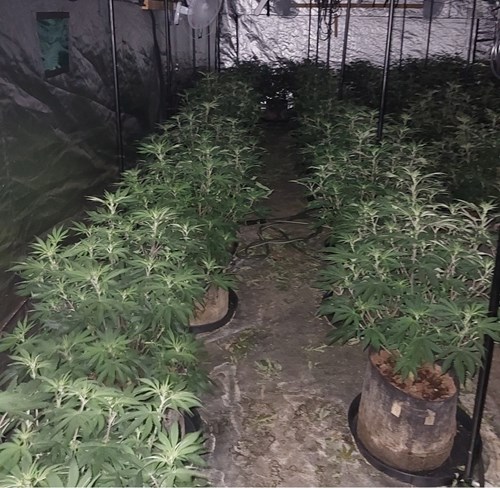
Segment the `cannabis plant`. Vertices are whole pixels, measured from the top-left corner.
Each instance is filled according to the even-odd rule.
[[[480,173],[473,162],[475,158],[470,142],[478,133],[463,121],[455,132],[461,139],[453,151],[461,164],[449,162],[456,167],[456,173],[444,163],[444,148],[417,135],[418,112],[388,116],[384,141],[378,142],[374,138],[375,116],[366,107],[331,100],[331,96],[326,95],[314,114],[306,110],[298,116],[297,138],[310,170],[300,181],[308,190],[311,198],[310,208],[314,210],[321,224],[331,229],[330,248],[325,250],[325,265],[320,276],[320,285],[326,296],[319,312],[330,317],[337,327],[330,335],[331,340],[343,342],[356,338],[376,350],[383,348],[393,352],[397,371],[404,376],[413,376],[424,363],[440,361],[445,370],[453,369],[461,382],[476,371],[481,359],[483,338],[487,334],[495,338],[499,336],[498,323],[487,315],[486,307],[490,276],[493,266],[493,244],[490,233],[495,217],[493,205],[452,201],[446,191],[466,173],[459,165],[469,166],[470,172]],[[456,114],[455,107],[439,117],[429,117],[430,96],[421,103],[421,120],[426,120],[431,130],[434,123],[444,119],[451,121]]]
[[[65,465],[73,471],[72,478],[83,478],[89,487],[92,481],[98,481],[99,486],[160,486],[168,481],[170,486],[189,483],[198,473],[190,466],[204,464],[200,456],[203,450],[199,433],[180,436],[177,417],[172,417],[172,412],[186,411],[199,405],[198,399],[178,385],[173,385],[168,379],[164,381],[141,379],[139,385],[133,388],[122,389],[101,386],[95,381],[85,378],[72,378],[70,373],[59,375],[57,370],[42,368],[28,385],[33,390],[41,391],[46,396],[43,407],[26,410],[22,418],[12,418],[10,430],[0,449],[2,479],[8,479],[14,485],[22,480],[35,486],[47,486],[66,472]],[[156,467],[156,460],[163,461]]]
[[[256,182],[259,160],[254,130],[259,108],[253,90],[233,74],[208,76],[186,95],[181,112],[140,145],[144,164],[125,173],[118,187],[100,197],[90,197],[96,207],[70,229],[56,228],[45,237],[37,239],[27,257],[14,268],[21,277],[20,292],[33,300],[29,317],[0,339],[0,349],[9,355],[9,366],[0,378],[5,391],[0,393],[0,476],[5,486],[191,486],[203,475],[197,468],[203,466],[203,439],[201,433],[184,433],[183,416],[201,406],[195,393],[208,383],[200,367],[200,346],[186,328],[195,305],[210,284],[226,287],[232,282],[226,273],[231,256],[228,248],[235,238],[237,225],[270,190]]]
[[[380,199],[371,206],[366,218],[357,219],[358,229],[348,227],[343,235],[337,237],[336,247],[326,250],[325,258],[328,265],[321,274],[321,287],[332,295],[322,303],[321,312],[332,316],[332,320],[340,326],[330,334],[331,340],[345,342],[354,338],[361,339],[366,346],[390,350],[396,358],[396,370],[404,376],[414,375],[424,363],[442,361],[444,370],[453,369],[461,382],[476,372],[481,360],[484,335],[500,338],[500,329],[496,320],[488,317],[486,305],[490,277],[493,266],[491,228],[493,207],[488,204],[476,205],[464,202],[453,204],[434,203],[425,187],[427,178],[413,171],[410,175],[413,183],[406,191]]]

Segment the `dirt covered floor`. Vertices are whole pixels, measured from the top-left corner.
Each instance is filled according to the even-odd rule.
[[[327,320],[315,316],[322,294],[313,287],[320,263],[317,258],[327,234],[320,233],[310,239],[286,244],[272,243],[265,247],[259,240],[259,232],[264,238],[279,241],[284,239],[282,232],[293,238],[307,237],[314,230],[306,216],[291,223],[278,222],[270,228],[258,224],[241,227],[239,250],[234,262],[234,269],[238,282],[239,305],[235,316],[230,323],[215,332],[201,336],[206,346],[208,358],[206,364],[215,387],[204,397],[202,414],[208,439],[208,475],[212,486],[402,486],[401,482],[388,477],[369,465],[357,450],[347,423],[347,410],[352,400],[360,392],[366,356],[358,344],[326,346],[326,335],[330,327]],[[275,191],[267,203],[273,218],[296,215],[306,207],[303,187],[289,181],[296,178],[300,157],[294,153],[293,142],[286,125],[264,126],[265,172],[261,180]],[[498,414],[498,402],[491,401],[483,434],[485,445],[488,482],[494,486],[500,485],[500,443],[491,420]],[[471,408],[473,396],[472,390],[462,395],[465,405]]]

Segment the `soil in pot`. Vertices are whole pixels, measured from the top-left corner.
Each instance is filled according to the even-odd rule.
[[[371,353],[363,385],[357,423],[357,432],[361,441],[372,455],[392,467],[409,472],[419,472],[432,470],[442,465],[450,455],[457,429],[456,420],[458,389],[453,377],[447,373],[443,374],[439,365],[427,365],[421,368],[414,380],[404,379],[394,372],[394,360],[390,353],[382,351],[377,353]]]

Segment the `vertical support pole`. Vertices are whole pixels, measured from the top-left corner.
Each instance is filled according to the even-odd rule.
[[[399,68],[401,69],[402,65],[404,48],[404,39],[406,23],[407,7],[407,0],[404,0],[403,10],[402,23],[401,31],[400,48]]]
[[[311,39],[312,16],[312,3],[309,3],[308,10],[309,8],[308,23],[308,40],[307,53],[307,57],[308,61],[310,59]]]
[[[333,8],[330,2],[329,7],[328,19],[327,36],[327,53],[326,64],[328,70],[330,66],[331,42],[332,31],[333,15]]]
[[[236,41],[236,61],[238,65],[239,63],[239,23],[238,16],[239,15],[235,14],[235,21]]]
[[[165,34],[165,49],[166,65],[165,63],[166,74],[165,78],[166,84],[166,93],[167,105],[170,104],[172,96],[172,66],[171,31],[169,12],[168,0],[164,0],[164,12]],[[167,109],[168,112],[168,106]]]
[[[475,64],[476,60],[477,49],[477,45],[479,33],[480,23],[481,18],[477,18],[476,21],[476,27],[474,39],[474,46],[472,56],[472,64]]]
[[[196,32],[193,28],[191,31],[192,37],[192,61],[193,75],[196,75],[197,66],[196,63]]]
[[[211,67],[211,37],[210,26],[207,26],[207,57],[208,67],[208,71],[210,71]]]
[[[347,0],[346,13],[345,23],[344,28],[344,34],[342,55],[341,66],[339,77],[338,98],[341,99],[343,98],[343,92],[345,77],[346,60],[347,56],[348,43],[350,23],[350,19],[352,3],[352,0]]]
[[[111,36],[112,58],[113,79],[114,89],[115,115],[116,136],[117,150],[117,155],[120,173],[124,171],[124,157],[123,136],[122,131],[121,108],[120,91],[119,82],[117,60],[116,34],[115,25],[114,4],[114,0],[108,0],[108,8]]]
[[[436,0],[429,0],[431,1],[430,14],[427,37],[426,49],[425,58],[425,65],[427,64],[429,55],[430,47],[430,43],[432,26],[434,14],[434,1]]]
[[[319,60],[319,43],[320,39],[321,23],[321,7],[320,0],[316,0],[318,12],[317,19],[317,27],[316,42],[315,61],[316,65],[318,64]]]
[[[486,336],[484,340],[484,347],[485,353],[480,371],[479,370],[478,381],[476,389],[475,402],[472,420],[472,427],[471,436],[466,467],[464,474],[464,480],[472,483],[473,470],[477,460],[481,425],[484,412],[490,373],[494,350],[494,342],[490,336]],[[497,242],[495,262],[490,293],[488,313],[490,317],[497,317],[500,303],[500,231]]]
[[[390,0],[387,32],[385,53],[381,95],[378,120],[377,135],[378,142],[382,139],[386,105],[388,84],[388,78],[390,67],[390,63],[392,42],[394,22],[394,17],[396,2],[396,0]]]
[[[476,25],[476,18],[477,0],[473,0],[472,10],[471,17],[471,22],[469,38],[469,42],[467,59],[467,63],[469,66],[472,62],[472,58],[474,39],[474,33]]]
[[[217,17],[216,30],[215,51],[215,61],[214,59],[215,67],[216,71],[220,71],[221,66],[220,51],[220,45],[221,29],[220,24],[221,14],[220,11]]]

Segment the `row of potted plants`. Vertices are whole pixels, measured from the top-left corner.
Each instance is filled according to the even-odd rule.
[[[203,439],[199,432],[186,432],[185,416],[201,405],[196,395],[208,382],[199,367],[199,344],[188,330],[195,308],[211,285],[227,288],[232,283],[227,271],[238,222],[270,191],[255,180],[259,161],[255,131],[258,109],[253,91],[233,74],[208,75],[186,94],[181,111],[138,147],[145,160],[137,168],[127,171],[115,190],[90,199],[96,204],[85,220],[68,229],[56,228],[44,239],[37,239],[29,255],[14,268],[22,277],[21,293],[33,300],[29,317],[0,339],[0,348],[9,354],[9,366],[2,375],[0,431],[0,486],[190,486],[201,482]]]
[[[480,64],[468,65],[460,58],[439,56],[426,60],[412,59],[404,60],[390,71],[387,109],[389,114],[399,117],[403,115],[407,118],[412,137],[415,141],[424,142],[431,153],[434,170],[447,174],[444,182],[449,192],[453,197],[479,202],[486,197],[498,197],[498,176],[496,169],[498,159],[500,134],[498,120],[498,112],[500,108],[500,96],[497,82],[488,66]],[[381,68],[360,60],[346,67],[346,94],[358,104],[378,109],[382,77]]]
[[[456,58],[440,56],[426,60],[410,59],[402,61],[400,66],[391,68],[387,109],[387,116],[395,125],[405,125],[407,141],[425,145],[425,152],[430,165],[429,170],[443,173],[443,181],[449,194],[453,197],[479,202],[483,199],[498,196],[498,177],[496,169],[500,140],[498,114],[500,99],[497,83],[487,66],[479,65],[467,66],[464,61]],[[261,95],[262,100],[291,105],[303,121],[296,135],[304,146],[307,142],[302,128],[317,122],[324,123],[325,119],[319,115],[330,108],[330,117],[344,113],[347,104],[355,115],[361,106],[365,110],[379,110],[382,69],[362,60],[346,65],[343,90],[344,98],[341,103],[336,99],[339,92],[338,76],[321,64],[305,61],[300,63],[287,62],[273,68],[254,63],[245,63],[242,68]]]
[[[433,171],[435,149],[414,140],[410,118],[402,116],[389,123],[383,143],[374,141],[375,113],[349,102],[342,104],[330,96],[316,105],[315,112],[307,110],[299,114],[300,126],[298,135],[305,146],[304,155],[313,171],[302,180],[313,198],[311,206],[317,209],[321,223],[331,229],[329,244],[324,253],[324,265],[318,283],[326,295],[319,312],[330,317],[335,326],[330,335],[332,342],[361,341],[371,352],[357,416],[357,435],[374,457],[392,467],[408,472],[428,471],[438,467],[448,458],[455,438],[458,386],[476,373],[483,355],[483,338],[487,334],[496,339],[500,338],[499,322],[487,315],[487,296],[494,264],[492,230],[497,217],[494,204],[453,201],[447,193],[447,175]],[[304,98],[323,74],[308,77],[303,94]]]

